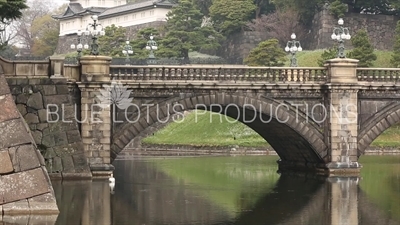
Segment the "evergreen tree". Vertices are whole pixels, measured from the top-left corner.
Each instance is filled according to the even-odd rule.
[[[170,57],[182,57],[185,63],[189,63],[189,51],[196,51],[200,49],[215,49],[220,46],[219,41],[223,39],[223,36],[219,33],[211,26],[201,26],[202,24],[203,15],[197,7],[193,3],[191,0],[180,0],[178,5],[171,10],[167,15],[166,34],[162,41],[160,41],[160,47],[164,48],[164,50],[157,53],[160,55]]]
[[[330,48],[325,50],[322,54],[320,59],[318,61],[318,65],[322,67],[324,66],[326,60],[333,59],[333,58],[337,58],[338,50],[337,45],[335,45]]]
[[[105,35],[98,38],[98,43],[100,47],[100,53],[101,55],[114,56],[118,56],[122,57],[124,56],[122,52],[124,46],[127,39],[126,34],[126,28],[122,27],[118,27],[113,24],[111,26],[107,26],[104,30],[105,31]],[[92,41],[90,40],[86,40],[90,42]]]
[[[157,29],[150,27],[146,28],[144,28],[138,31],[134,40],[132,40],[131,44],[133,52],[133,57],[131,58],[142,59],[147,59],[149,55],[149,50],[146,50],[146,46],[148,41],[150,40],[150,37],[152,34],[154,39],[157,43],[161,41],[158,39],[159,33]],[[162,51],[162,48],[158,48],[154,53],[157,58],[158,51]]]
[[[359,61],[359,67],[369,67],[373,65],[373,60],[374,62],[377,58],[376,54],[374,53],[374,49],[372,45],[369,40],[368,35],[365,29],[361,29],[357,31],[357,33],[352,37],[351,41],[354,48],[350,53],[349,51],[348,57],[351,58],[358,59]]]
[[[276,39],[270,39],[260,43],[257,47],[251,50],[248,56],[244,61],[245,64],[251,66],[267,66],[276,67],[283,66],[285,61],[287,60],[286,55],[286,54],[281,47],[280,48],[279,41]]]
[[[219,31],[220,31],[227,35],[235,32],[240,31],[250,18],[257,7],[253,2],[253,0],[213,0],[211,7],[209,9],[211,18],[216,25]]]
[[[395,41],[393,49],[393,54],[391,59],[390,62],[393,67],[398,68],[400,67],[400,19],[397,23],[395,33]]]

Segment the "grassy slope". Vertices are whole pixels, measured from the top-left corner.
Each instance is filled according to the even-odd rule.
[[[240,123],[229,123],[224,116],[217,114],[212,115],[208,113],[200,116],[198,112],[197,116],[194,114],[189,114],[182,123],[171,123],[165,128],[159,131],[154,135],[143,140],[144,143],[153,144],[187,145],[198,146],[234,146],[234,145],[250,147],[264,147],[268,146],[265,140],[252,130],[246,126]],[[372,143],[372,146],[381,147],[400,147],[400,126],[398,125],[387,130]],[[314,67],[318,66],[318,60],[323,52],[323,50],[318,50],[314,51],[305,51],[298,53],[298,64],[302,67]],[[391,52],[383,51],[376,51],[378,58],[374,63],[374,67],[390,67],[389,62],[390,62]]]

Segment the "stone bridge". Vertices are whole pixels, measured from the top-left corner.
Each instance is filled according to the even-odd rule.
[[[375,138],[388,128],[400,121],[399,85],[400,69],[366,68],[357,68],[357,60],[349,59],[334,59],[327,61],[325,66],[313,68],[254,67],[227,65],[200,65],[172,66],[150,65],[146,66],[118,65],[110,65],[111,58],[104,56],[83,56],[78,65],[64,64],[63,58],[52,57],[49,61],[20,64],[4,60],[0,61],[16,103],[28,123],[37,144],[42,147],[48,170],[61,174],[63,178],[87,172],[84,164],[89,163],[91,173],[95,176],[108,176],[114,168],[111,164],[116,157],[133,139],[176,119],[183,119],[183,112],[198,109],[216,112],[226,116],[229,121],[238,120],[256,131],[271,145],[280,157],[279,170],[311,170],[326,174],[358,173],[361,167],[358,163],[358,159]]]
[[[399,85],[400,69],[370,69],[357,67],[357,60],[349,59],[333,59],[328,61],[324,67],[312,68],[287,68],[232,66],[227,65],[213,66],[121,66],[109,65],[111,58],[100,56],[86,56],[81,58],[81,74],[65,73],[64,76],[74,78],[81,93],[81,118],[92,118],[81,123],[82,138],[92,171],[112,169],[109,165],[132,140],[152,127],[156,127],[183,115],[184,111],[200,109],[220,113],[245,124],[262,136],[274,149],[280,157],[279,170],[312,170],[325,174],[358,173],[361,167],[358,163],[358,159],[375,138],[388,128],[400,121]],[[115,103],[110,105],[106,98]]]

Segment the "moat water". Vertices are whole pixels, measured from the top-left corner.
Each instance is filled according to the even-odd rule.
[[[81,181],[53,182],[58,203],[61,213],[56,217],[47,217],[47,223],[33,223],[38,220],[33,217],[26,223],[16,224],[97,225],[187,225],[195,224],[214,225],[270,225],[274,224],[313,225],[333,224],[338,225],[389,225],[400,224],[400,156],[362,156],[360,161],[363,166],[360,177],[323,179],[307,176],[296,176],[277,173],[277,156],[239,156],[235,157],[194,157],[172,158],[146,158],[130,160],[118,160],[114,161],[116,183],[114,189],[110,188],[108,180]],[[18,222],[12,218],[4,218],[5,222]]]

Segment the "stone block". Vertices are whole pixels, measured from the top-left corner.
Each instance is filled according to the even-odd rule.
[[[35,124],[39,123],[39,119],[38,116],[32,113],[29,113],[25,115],[24,118],[27,124]]]
[[[45,85],[41,86],[43,87],[43,94],[46,95],[56,95],[57,93],[56,86],[54,85]]]
[[[0,121],[5,121],[13,119],[18,118],[20,115],[16,107],[13,99],[11,95],[3,95],[1,96],[0,97],[0,104],[2,108],[0,111]]]
[[[67,85],[65,85],[59,84],[61,85],[56,85],[57,94],[62,95],[60,94],[64,94],[68,95],[69,93],[69,89]]]
[[[63,172],[73,172],[74,168],[74,165],[72,156],[66,156],[66,155],[62,157]]]
[[[27,105],[22,104],[18,104],[16,105],[17,107],[18,112],[19,111],[22,116],[23,116],[27,113],[26,106]]]
[[[46,178],[47,174],[46,175],[42,167],[31,170],[15,173],[9,175],[5,175],[0,177],[0,193],[3,193],[3,202],[6,203],[12,202],[29,198],[35,196],[47,193],[51,191],[50,187],[51,185]]]
[[[3,122],[0,123],[0,130],[3,131],[8,131],[4,134],[0,136],[0,149],[27,143],[31,143],[33,141],[31,137],[28,132],[27,128],[24,124],[21,119],[16,119],[12,120]]]
[[[42,123],[46,123],[47,121],[48,112],[47,109],[40,109],[39,111],[38,109],[37,115],[38,113],[38,118],[41,124]]]
[[[59,173],[64,170],[63,169],[62,161],[61,157],[54,157],[52,160],[52,170],[51,172],[55,173]]]
[[[45,106],[49,104],[57,104],[55,105],[69,104],[69,100],[67,95],[54,95],[50,96],[44,96],[44,104]]]
[[[14,171],[13,165],[8,151],[0,151],[0,174],[6,174]]]
[[[30,210],[32,214],[58,214],[59,212],[58,208],[56,204],[56,200],[52,194],[51,193],[47,193],[42,195],[33,197],[28,199]]]
[[[68,144],[68,141],[67,136],[65,132],[56,132],[58,133],[54,133],[53,137],[54,137],[55,146],[60,146]]]
[[[71,130],[66,132],[68,143],[73,143],[80,142],[81,140],[81,136],[79,130],[75,129],[77,130]]]
[[[17,160],[19,161],[19,166],[22,172],[23,171],[33,169],[41,166],[40,161],[36,152],[36,150],[34,146],[30,144],[28,145],[26,145],[18,146],[16,153]]]
[[[44,108],[42,94],[39,92],[38,92],[29,96],[29,97],[26,103],[27,105],[28,106],[32,108],[37,110],[42,109]]]
[[[30,213],[30,209],[28,201],[25,199],[19,201],[8,203],[3,205],[3,214],[6,215],[29,215]]]
[[[46,146],[47,147],[54,147],[55,145],[54,136],[52,135],[44,135],[42,139],[42,144]]]

